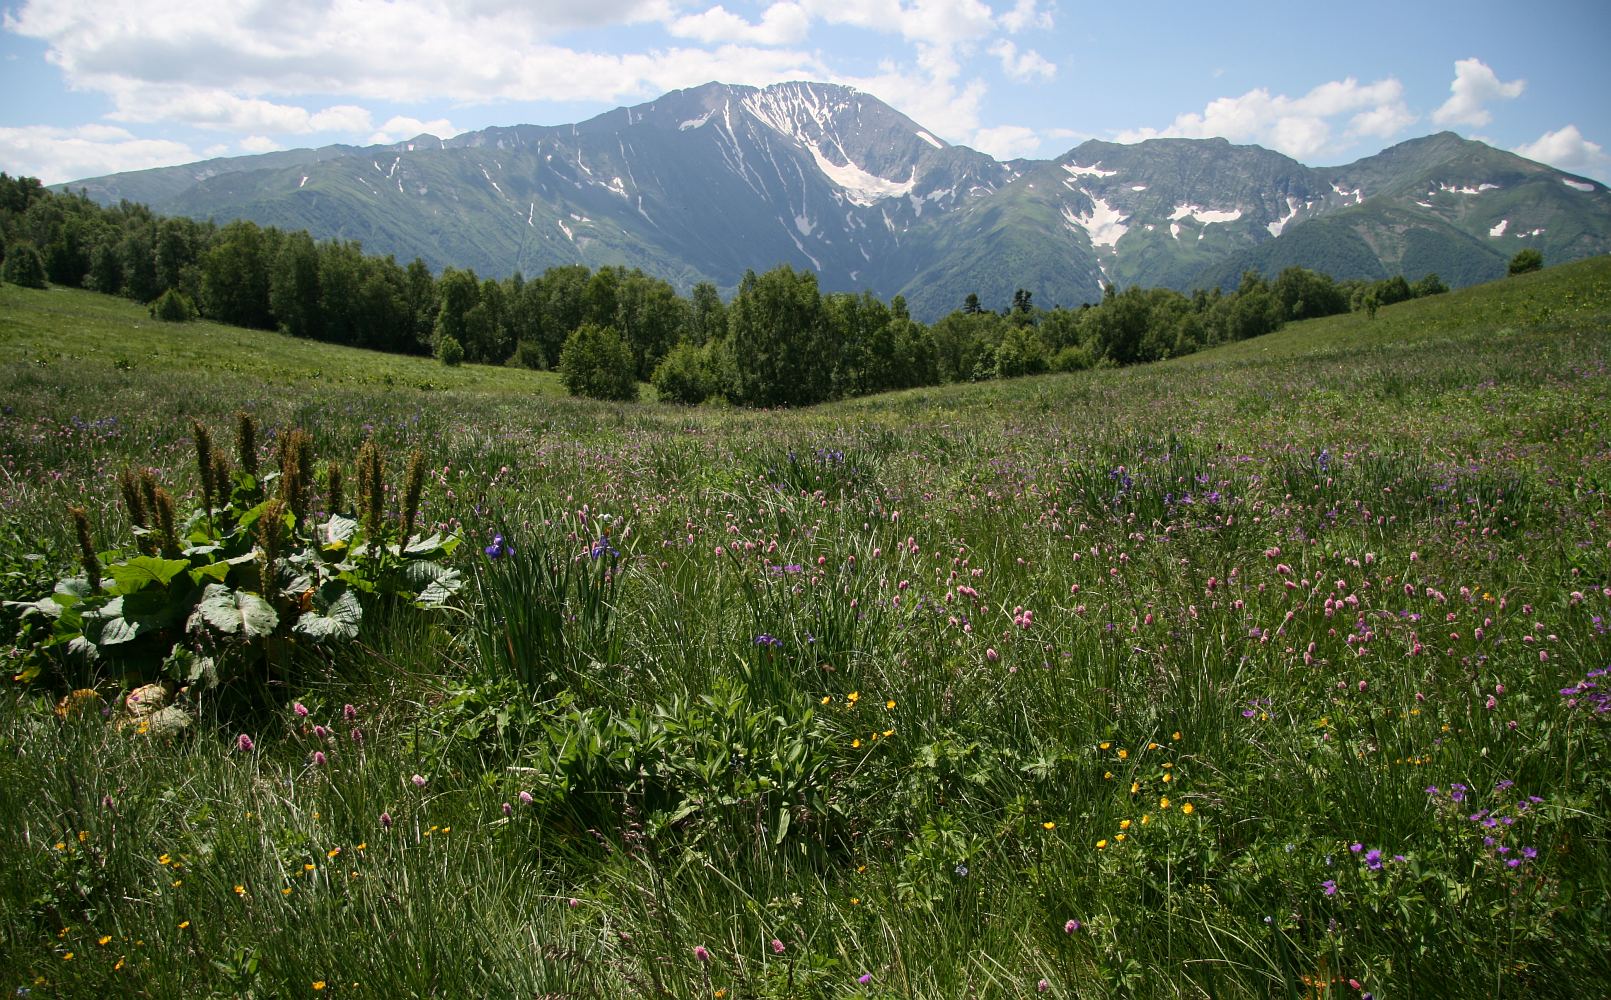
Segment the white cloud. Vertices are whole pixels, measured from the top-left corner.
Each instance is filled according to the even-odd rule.
[[[179,121],[197,127],[228,131],[296,135],[323,132],[360,132],[371,127],[371,117],[366,109],[352,105],[335,105],[312,113],[303,107],[256,98],[242,97],[220,88],[196,88],[170,84],[154,85],[131,82],[115,93],[117,109],[107,116],[116,121],[142,123]]]
[[[278,151],[284,147],[273,139],[258,135],[250,135],[240,140],[238,144],[241,149],[247,153],[256,154]]]
[[[1353,78],[1324,83],[1298,98],[1272,94],[1262,87],[1237,97],[1220,98],[1209,103],[1202,113],[1179,114],[1173,123],[1161,129],[1145,128],[1126,131],[1115,138],[1120,142],[1136,142],[1162,136],[1197,138],[1223,137],[1234,142],[1254,142],[1301,159],[1334,149],[1333,120],[1348,116],[1345,136],[1389,137],[1417,120],[1404,103],[1402,84],[1393,77],[1362,85]]]
[[[1035,155],[1043,144],[1040,135],[1030,128],[1012,125],[976,129],[973,133],[969,145],[998,159],[1006,160]]]
[[[1527,85],[1524,79],[1502,82],[1491,68],[1475,57],[1455,62],[1455,78],[1450,87],[1451,97],[1432,114],[1433,123],[1440,126],[1465,125],[1480,127],[1489,124],[1492,118],[1484,104],[1499,99],[1512,99],[1521,95]]]
[[[700,13],[682,16],[669,23],[668,29],[674,36],[695,39],[704,43],[731,42],[776,46],[795,43],[804,39],[810,30],[810,16],[795,2],[778,2],[769,7],[758,24],[754,24],[718,5]]]
[[[845,3],[841,0],[804,0],[804,6],[813,15],[827,22],[895,33],[915,44],[944,48],[969,45],[994,33],[996,26],[995,16],[989,7],[977,0],[913,0],[909,5],[897,0],[867,0],[857,3]]]
[[[1035,79],[1050,80],[1057,74],[1057,67],[1032,49],[1019,53],[1014,43],[1006,39],[1001,39],[991,46],[990,53],[999,59],[1003,70],[1009,77],[1020,82],[1028,82]]]
[[[359,101],[613,101],[654,95],[671,79],[681,86],[719,78],[772,81],[787,72],[821,68],[815,57],[754,47],[672,48],[622,54],[576,50],[556,43],[566,29],[676,18],[668,0],[552,0],[534,4],[511,0],[349,0],[213,5],[199,18],[181,0],[28,0],[4,22],[9,31],[46,42],[49,60],[61,69],[69,86],[108,95],[121,122],[166,121],[274,135],[323,130],[343,121],[348,130],[364,131]],[[806,16],[801,6],[787,2],[774,5],[755,30],[772,42],[789,36]],[[328,94],[344,94],[354,101],[313,113],[285,99]],[[721,26],[713,22],[703,34],[715,39]]]
[[[106,96],[112,122],[218,131],[237,149],[242,143],[296,145],[300,136],[327,133],[343,141],[396,141],[425,131],[447,136],[459,131],[441,117],[446,107],[514,102],[628,103],[711,81],[761,85],[785,79],[816,79],[847,83],[886,100],[941,136],[1018,151],[1032,141],[1009,125],[980,132],[986,68],[998,61],[1006,79],[1033,82],[1055,77],[1055,63],[1011,35],[1051,27],[1053,5],[1047,0],[747,0],[320,0],[211,4],[199,15],[190,0],[12,0],[14,8],[3,16],[5,30],[42,42],[68,88]],[[809,44],[817,25],[881,34],[890,54],[875,72],[852,76],[838,69],[840,52]],[[598,29],[628,24],[666,44],[609,52]],[[382,102],[400,116],[378,125],[369,109]],[[591,28],[589,48],[570,45],[571,32]]]
[[[102,125],[87,125],[74,128],[40,126],[0,127],[0,169],[15,176],[33,176],[48,184],[126,171],[178,164],[197,160],[194,150],[182,143],[165,140],[140,139],[121,128]]]
[[[1570,124],[1560,129],[1544,133],[1538,140],[1516,147],[1515,152],[1524,157],[1573,173],[1597,178],[1603,182],[1611,183],[1611,158],[1599,144],[1586,139],[1575,125]]]
[[[439,139],[448,139],[462,132],[446,119],[427,121],[405,116],[394,116],[382,125],[366,139],[369,144],[389,144],[416,137],[423,134],[432,135]]]
[[[1037,0],[1016,0],[1014,7],[1000,16],[1001,26],[1010,33],[1016,33],[1032,28],[1047,30],[1053,28],[1053,18],[1050,10],[1040,10]]]
[[[913,71],[885,63],[877,75],[866,77],[836,77],[831,81],[853,86],[897,108],[922,126],[951,141],[966,141],[980,125],[980,109],[987,85],[981,80],[973,79],[959,85],[953,77]]]

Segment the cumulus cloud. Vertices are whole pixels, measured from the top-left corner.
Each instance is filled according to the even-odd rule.
[[[341,94],[363,101],[614,101],[652,95],[670,79],[683,86],[716,78],[750,80],[818,66],[818,60],[801,54],[743,45],[667,49],[621,54],[578,50],[556,43],[564,29],[656,20],[677,23],[666,0],[548,0],[534,4],[512,0],[417,0],[408,4],[364,0],[216,6],[199,18],[177,0],[29,0],[5,19],[8,30],[43,41],[70,86],[110,96],[117,121],[161,120],[271,134],[313,131],[353,104],[311,112],[284,101],[287,97]],[[798,4],[777,3],[751,32],[776,43],[797,30],[805,15]],[[694,34],[715,40],[724,32],[718,16]]]
[[[1489,124],[1493,117],[1484,105],[1495,100],[1516,98],[1522,94],[1526,85],[1525,80],[1502,82],[1491,68],[1478,59],[1470,58],[1455,62],[1455,78],[1450,86],[1451,97],[1432,113],[1432,120],[1438,126],[1465,125],[1480,127]]]
[[[1599,144],[1586,139],[1575,125],[1570,124],[1558,130],[1546,132],[1535,141],[1518,146],[1514,151],[1521,156],[1573,173],[1597,178],[1603,182],[1611,183],[1611,158]]]
[[[423,135],[430,135],[440,139],[450,138],[463,131],[444,118],[426,121],[406,116],[393,116],[366,139],[369,144],[389,144]]]
[[[1042,144],[1042,137],[1032,129],[1014,124],[976,129],[973,133],[969,145],[998,159],[1005,160],[1031,156],[1038,152]]]
[[[817,79],[852,84],[887,101],[941,135],[1002,150],[1022,151],[1032,140],[1012,125],[981,131],[980,108],[996,63],[1007,80],[1036,83],[1055,77],[1057,66],[1014,34],[1050,27],[1052,4],[1046,0],[766,0],[762,3],[704,0],[285,0],[211,5],[200,15],[187,0],[16,0],[3,17],[6,31],[42,42],[68,88],[106,96],[111,106],[106,118],[121,125],[211,130],[229,139],[214,146],[296,145],[300,136],[328,133],[345,141],[396,141],[425,131],[449,136],[459,130],[439,116],[445,107],[537,102],[629,103],[712,80],[759,85],[786,79]],[[835,49],[810,45],[816,27],[871,32],[893,40],[887,61],[874,72],[846,73]],[[598,30],[635,24],[634,37],[659,37],[664,44],[611,52]],[[383,105],[400,116],[379,125],[370,109]]]
[[[40,126],[0,127],[0,169],[15,176],[34,176],[47,185],[82,178],[189,162],[198,159],[191,148],[180,142],[138,138],[122,128],[102,125],[87,125],[73,128]]]
[[[1056,76],[1057,67],[1033,50],[1018,51],[1015,44],[1009,40],[1001,39],[990,48],[990,53],[999,59],[1004,73],[1013,79],[1022,82],[1028,82],[1036,79],[1050,80]]]
[[[1341,139],[1364,137],[1388,138],[1417,120],[1405,104],[1403,85],[1391,77],[1364,85],[1351,77],[1324,83],[1298,98],[1272,94],[1262,87],[1237,97],[1220,98],[1209,103],[1201,113],[1182,113],[1168,127],[1128,130],[1115,138],[1120,142],[1136,142],[1162,136],[1197,138],[1222,137],[1234,142],[1254,142],[1301,159],[1330,151],[1337,142],[1334,122],[1347,116]]]
[[[1001,25],[1007,32],[1016,33],[1032,28],[1048,30],[1053,27],[1053,18],[1050,10],[1040,10],[1038,0],[1017,0],[1013,8],[999,17]]]
[[[674,20],[667,26],[670,33],[678,37],[695,39],[704,43],[727,42],[777,46],[796,43],[804,39],[810,28],[810,17],[798,3],[780,2],[768,7],[759,23],[754,24],[718,5],[697,14],[685,15]]]
[[[240,140],[238,144],[241,149],[248,153],[257,154],[278,151],[284,147],[279,143],[268,137],[256,135],[250,135]]]

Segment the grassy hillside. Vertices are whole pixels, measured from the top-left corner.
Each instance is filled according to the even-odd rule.
[[[467,584],[445,611],[366,596],[358,639],[316,648],[285,635],[229,646],[198,622],[177,638],[261,654],[248,684],[174,694],[196,722],[179,736],[131,721],[125,660],[39,659],[22,644],[0,710],[0,988],[41,996],[1132,997],[1592,996],[1604,991],[1611,872],[1611,730],[1604,693],[1611,641],[1611,260],[1597,259],[1359,315],[1294,324],[1276,334],[1154,366],[902,392],[789,413],[592,404],[557,396],[549,376],[386,357],[211,326],[159,327],[123,303],[79,293],[0,288],[0,597],[36,601],[78,560],[67,505],[84,504],[98,550],[131,545],[117,470],[152,465],[184,504],[198,495],[191,418],[226,442],[236,409],[257,415],[263,456],[294,425],[345,466],[366,438],[388,454],[394,492],[407,449],[429,454],[421,521],[467,538],[452,560]],[[106,711],[56,717],[68,687],[96,689]]]

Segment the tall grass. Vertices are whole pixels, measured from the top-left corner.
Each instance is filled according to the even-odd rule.
[[[421,520],[469,536],[457,559],[470,581],[454,614],[427,619],[392,608],[311,680],[252,715],[222,714],[173,739],[124,725],[114,684],[97,712],[58,719],[54,692],[13,684],[0,711],[0,879],[0,986],[45,995],[484,995],[789,997],[1586,996],[1604,992],[1611,880],[1606,682],[1610,650],[1611,267],[1592,261],[1359,317],[1298,324],[1268,338],[1147,368],[923,390],[791,413],[591,405],[516,391],[526,373],[460,368],[452,386],[418,387],[442,370],[401,360],[390,385],[366,377],[364,356],[290,342],[192,378],[159,359],[122,366],[100,356],[126,318],[90,296],[0,288],[0,377],[6,597],[32,597],[75,557],[66,503],[88,504],[101,545],[126,538],[110,474],[138,462],[191,490],[189,417],[217,422],[244,406],[270,431],[304,425],[325,451],[373,436],[395,454],[422,446],[431,461]],[[122,333],[123,353],[198,350],[148,327]]]

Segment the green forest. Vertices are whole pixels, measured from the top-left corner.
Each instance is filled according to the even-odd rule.
[[[780,266],[759,275],[749,271],[725,299],[715,285],[699,282],[685,295],[668,282],[633,268],[573,265],[550,268],[541,275],[493,278],[450,267],[437,276],[418,259],[405,265],[348,241],[316,241],[304,231],[287,232],[246,221],[219,224],[159,215],[128,201],[105,209],[83,195],[53,193],[33,178],[0,176],[0,276],[15,285],[80,287],[151,304],[153,317],[176,322],[197,317],[329,343],[404,354],[432,354],[445,363],[509,364],[559,372],[571,393],[618,401],[637,398],[640,383],[652,383],[660,400],[694,404],[716,399],[743,406],[799,406],[899,389],[1156,361],[1268,333],[1291,321],[1381,307],[1447,289],[1438,278],[1337,281],[1304,267],[1287,267],[1271,279],[1249,270],[1231,292],[1107,287],[1102,301],[1073,308],[1038,308],[1024,289],[999,307],[972,295],[932,325],[914,321],[900,295],[887,303],[868,293],[821,293],[814,274]]]

